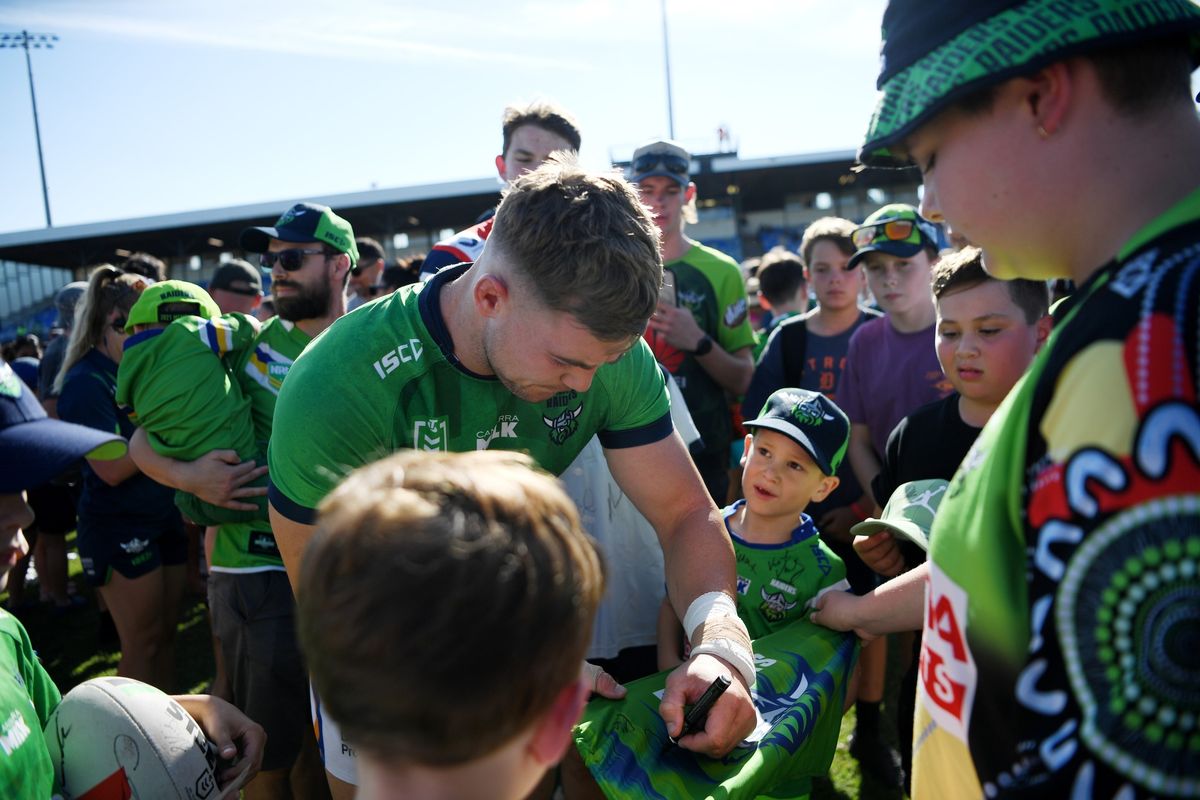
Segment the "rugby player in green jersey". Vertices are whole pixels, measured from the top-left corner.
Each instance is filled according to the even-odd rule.
[[[720,674],[734,682],[709,715],[706,729],[681,739],[683,746],[715,756],[729,752],[755,725],[748,685],[755,678],[749,638],[733,604],[735,575],[732,549],[721,520],[671,423],[662,375],[641,335],[657,303],[662,274],[657,231],[632,186],[617,175],[590,175],[562,154],[513,182],[500,205],[488,245],[475,263],[442,271],[420,287],[406,287],[339,320],[297,360],[279,396],[269,457],[271,469],[270,516],[280,550],[295,587],[304,548],[312,534],[313,510],[350,470],[404,448],[435,450],[515,449],[529,452],[541,467],[556,473],[564,469],[594,433],[599,435],[616,482],[655,528],[663,549],[669,598],[696,646],[692,658],[671,675],[660,711],[671,734],[681,731],[684,705],[695,701]],[[480,654],[479,669],[488,669],[487,654]],[[454,602],[452,590],[441,602]]]

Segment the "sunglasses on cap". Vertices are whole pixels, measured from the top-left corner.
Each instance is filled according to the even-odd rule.
[[[888,241],[906,241],[911,237],[916,226],[915,220],[903,218],[894,218],[858,228],[852,232],[852,241],[855,247],[860,249],[869,245],[877,239],[882,238]]]
[[[686,177],[689,173],[690,165],[689,160],[680,156],[667,153],[649,153],[641,156],[634,161],[632,166],[634,174],[642,174],[652,171],[660,165],[669,173]]]
[[[321,254],[325,252],[322,248],[295,248],[274,252],[268,252],[260,254],[260,267],[268,270],[272,269],[277,260],[284,271],[291,272],[297,271],[303,264],[306,255]]]

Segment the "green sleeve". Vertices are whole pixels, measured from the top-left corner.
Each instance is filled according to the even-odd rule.
[[[612,366],[603,368],[597,375],[603,379],[603,389],[609,405],[609,413],[600,431],[601,442],[606,447],[630,446],[652,442],[663,437],[649,432],[665,416],[669,418],[670,406],[664,375],[645,340],[639,338],[633,348]],[[625,441],[630,436],[646,435],[652,437],[644,441]]]

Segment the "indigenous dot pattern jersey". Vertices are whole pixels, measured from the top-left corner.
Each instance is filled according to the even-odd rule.
[[[756,345],[756,339],[748,317],[748,302],[740,267],[726,255],[705,245],[695,244],[681,258],[667,262],[663,268],[673,276],[677,305],[690,311],[702,331],[713,338],[717,344],[730,353]],[[678,384],[702,438],[705,453],[726,453],[733,434],[733,423],[725,391],[707,372],[695,357],[672,346],[654,332],[647,329],[645,336],[659,362],[666,366]]]
[[[1200,620],[1200,414],[1197,399],[1200,364],[1200,188],[1141,231],[1056,310],[1056,328],[1029,370],[986,425],[951,483],[934,522],[914,740],[914,797],[979,797],[1132,798],[1200,796],[1200,666],[1196,653]]]
[[[275,408],[280,389],[294,362],[310,343],[311,337],[292,322],[276,316],[264,323],[252,347],[245,349],[234,363],[233,372],[250,404],[255,430],[260,437],[269,437],[272,430]],[[282,560],[268,522],[253,522],[222,525],[214,547],[213,570],[220,572],[247,572],[284,569]],[[324,409],[307,424],[314,425],[328,418],[332,409]],[[257,452],[266,452],[267,441],[260,439]]]
[[[527,451],[542,468],[557,475],[566,469],[595,433],[605,448],[633,447],[658,441],[673,433],[664,379],[648,347],[641,340],[617,362],[600,366],[587,392],[563,391],[538,404],[518,399],[495,377],[474,374],[459,364],[437,300],[443,287],[470,268],[464,265],[442,271],[425,283],[405,288],[336,321],[297,361],[279,398],[269,453],[272,505],[291,520],[311,524],[316,504],[352,470],[403,448],[456,452],[487,449]]]

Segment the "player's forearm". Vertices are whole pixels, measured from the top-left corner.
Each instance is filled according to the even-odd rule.
[[[706,355],[695,357],[697,362],[721,387],[732,395],[739,396],[745,393],[753,376],[754,365],[750,348],[743,348],[731,353],[725,350],[715,342],[712,348]]]
[[[682,647],[682,632],[681,623],[669,601],[665,599],[659,609],[657,628],[657,665],[659,670],[672,669],[679,665],[682,661],[681,655]]]
[[[693,600],[706,592],[721,591],[735,599],[736,570],[732,545],[725,531],[718,511],[710,506],[711,510],[699,509],[684,518],[667,539],[664,548],[664,561],[669,597],[679,619],[682,620]]]

